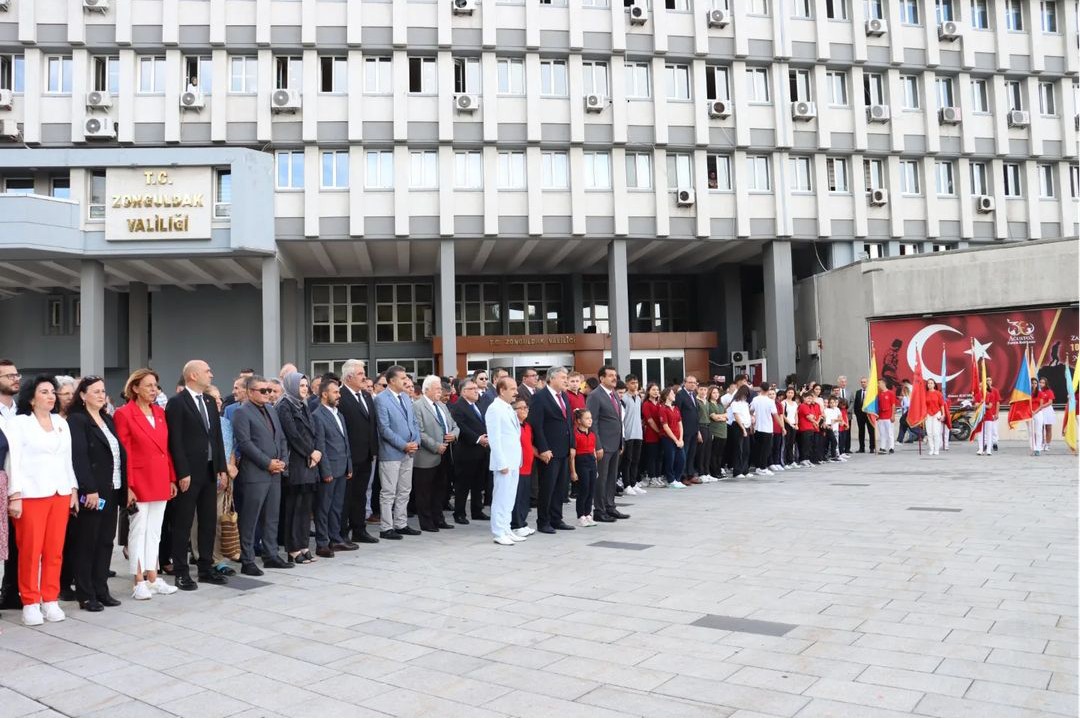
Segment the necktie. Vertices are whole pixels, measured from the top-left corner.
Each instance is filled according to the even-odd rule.
[[[558,402],[560,408],[565,419],[567,416],[567,412],[566,407],[561,394],[556,394],[556,398]]]
[[[365,400],[364,401],[362,392],[354,392],[355,395],[358,402],[366,415],[368,411]]]
[[[196,397],[199,411],[206,430],[209,431],[210,427],[209,419],[203,396],[198,394]]]
[[[262,414],[263,418],[269,429],[273,436],[274,430],[273,423],[271,418],[265,406],[259,406],[258,408]]]
[[[405,404],[403,397],[399,393],[398,400],[403,414],[406,418],[408,417]]]
[[[447,433],[447,428],[442,414],[439,408],[438,404],[433,404],[438,422],[443,431],[444,435]]]
[[[479,419],[483,420],[483,416],[476,405],[471,403],[470,402],[470,406]]]
[[[621,408],[615,392],[611,392],[610,395],[617,415],[621,417]]]

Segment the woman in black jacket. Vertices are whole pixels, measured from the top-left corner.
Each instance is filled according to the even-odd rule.
[[[323,441],[319,437],[319,428],[314,424],[305,400],[308,395],[308,379],[298,371],[285,375],[281,382],[285,393],[275,405],[288,446],[287,476],[283,477],[281,529],[285,548],[291,561],[298,565],[316,561],[309,548],[312,505],[319,479],[317,465],[322,456]]]
[[[103,611],[104,607],[120,605],[120,601],[111,596],[107,584],[119,505],[126,503],[126,454],[119,441],[113,421],[106,411],[106,394],[104,381],[100,377],[91,376],[82,378],[76,390],[67,415],[72,439],[72,462],[79,487],[79,508],[74,531],[75,537],[73,565],[77,599],[81,608],[91,612]]]

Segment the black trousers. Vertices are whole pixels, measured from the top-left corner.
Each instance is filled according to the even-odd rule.
[[[471,515],[475,517],[483,513],[483,502],[488,476],[486,466],[486,456],[482,456],[478,459],[455,460],[455,479],[454,512],[455,516],[465,515],[466,501],[470,501]]]
[[[723,466],[734,469],[738,445],[738,440],[742,435],[737,425],[732,424],[728,426],[728,441],[725,446],[723,457]]]
[[[180,492],[167,505],[172,508],[171,553],[174,576],[190,575],[187,552],[192,526],[197,516],[200,523],[198,529],[198,566],[200,573],[208,573],[212,567],[213,552],[217,529],[216,475],[208,462],[204,475],[192,475],[192,480],[187,492]]]
[[[699,471],[696,466],[697,458],[697,451],[699,444],[697,437],[699,431],[698,427],[693,429],[684,429],[684,433],[683,438],[685,442],[683,451],[685,455],[685,465],[682,479],[689,479],[699,476]]]
[[[365,526],[367,515],[366,506],[368,482],[371,475],[372,460],[358,461],[354,459],[353,464],[353,477],[346,482],[346,493],[343,512],[341,516],[341,538],[348,541],[350,530],[357,535],[367,530]]]
[[[818,434],[813,431],[799,431],[798,436],[800,462],[809,461],[815,463],[819,461],[816,453],[815,444],[815,438]]]
[[[567,495],[569,484],[569,466],[567,457],[553,457],[548,465],[539,461],[539,485],[537,501],[537,522],[540,529],[563,521],[563,501]]]
[[[695,469],[698,474],[708,474],[711,466],[712,444],[712,437],[711,433],[707,427],[702,427],[698,429],[702,437],[702,441],[697,444],[696,454]]]
[[[3,566],[3,579],[0,585],[0,595],[6,603],[11,603],[21,609],[22,605],[18,590],[18,553],[14,523],[14,519],[9,517],[6,523],[9,527],[8,544],[8,555]]]
[[[624,487],[636,486],[639,478],[639,462],[641,455],[643,445],[643,441],[639,439],[632,440],[624,440],[624,445],[620,462],[622,479]]]
[[[422,528],[428,528],[437,527],[440,522],[445,522],[443,511],[443,502],[445,495],[447,472],[450,466],[449,454],[444,454],[437,466],[429,468],[413,468],[413,491],[415,495],[415,501],[416,511],[419,523]]]
[[[82,602],[105,599],[109,594],[107,582],[117,524],[117,491],[110,490],[101,495],[106,501],[104,509],[100,512],[87,510],[83,506],[74,520],[74,536],[75,534],[73,569],[77,601]]]
[[[833,459],[838,457],[838,434],[829,429],[826,433],[826,459]]]
[[[850,429],[846,429],[839,432],[839,452],[842,454],[849,454],[851,451],[851,434]]]
[[[737,476],[748,474],[750,466],[750,440],[749,433],[744,433],[740,427],[736,425],[729,429],[729,434],[727,446],[732,449],[733,457],[733,474]]]
[[[783,464],[790,465],[796,461],[795,447],[797,436],[797,428],[785,425],[786,436],[784,434]]]
[[[309,548],[312,513],[312,508],[315,492],[314,488],[308,484],[294,487],[283,486],[282,494],[284,548],[287,552],[293,553]]]
[[[538,473],[537,463],[535,461],[531,473],[526,475],[519,475],[518,484],[514,505],[511,512],[511,529],[519,529],[527,526],[527,520],[530,507],[530,503],[534,481]]]
[[[754,467],[758,469],[768,468],[769,464],[769,459],[772,448],[772,434],[765,432],[755,431],[753,435],[752,450],[752,459]]]
[[[875,448],[875,427],[870,421],[867,415],[856,413],[856,419],[858,428],[859,448],[859,452],[865,452],[864,433],[869,433],[869,441],[871,449]]]
[[[78,546],[78,517],[69,516],[66,530],[60,578],[61,590],[71,590],[76,584],[75,564],[77,557],[76,550]],[[84,509],[80,506],[79,510],[80,516]]]
[[[727,444],[727,436],[721,437],[714,435],[711,440],[711,448],[709,474],[717,478],[723,478],[723,470]]]

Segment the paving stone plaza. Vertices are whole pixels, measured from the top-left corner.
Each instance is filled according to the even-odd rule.
[[[113,592],[124,605],[96,615],[66,605],[67,621],[30,630],[17,623],[18,613],[5,611],[0,622],[0,670],[20,673],[0,678],[0,716],[443,716],[447,717],[770,716],[1077,716],[1077,462],[1059,443],[1050,455],[1031,459],[1023,446],[1008,442],[994,458],[978,458],[970,445],[954,443],[952,451],[930,459],[908,445],[889,458],[855,454],[849,463],[619,499],[632,520],[532,538],[511,548],[498,547],[481,524],[370,547],[301,567],[142,602],[131,601],[127,577],[113,578]],[[119,552],[112,568],[127,572]]]

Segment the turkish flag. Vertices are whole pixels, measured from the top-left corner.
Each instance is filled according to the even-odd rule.
[[[907,418],[909,427],[915,427],[923,424],[927,415],[926,404],[926,382],[923,376],[921,360],[921,354],[916,354],[916,359],[912,384],[912,391],[910,397]]]

